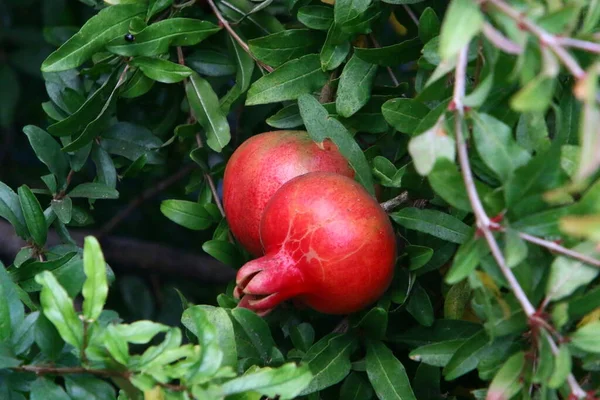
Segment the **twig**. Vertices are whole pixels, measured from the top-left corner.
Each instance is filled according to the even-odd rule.
[[[580,261],[585,263],[596,267],[600,267],[600,260],[594,258],[578,252],[560,245],[555,242],[546,240],[523,232],[518,232],[519,237],[527,241],[538,245],[547,249],[551,251]],[[495,229],[505,232],[506,228],[500,225],[492,224]]]
[[[97,236],[100,238],[111,232],[114,228],[122,222],[139,206],[146,201],[152,198],[172,185],[182,179],[194,170],[197,166],[193,163],[190,163],[174,174],[159,182],[135,198],[122,210],[115,215],[105,224],[100,229]]]
[[[554,37],[559,45],[576,48],[584,50],[595,53],[600,53],[600,44],[598,43],[586,41],[569,37]]]
[[[384,202],[380,203],[380,205],[384,210],[387,214],[388,213],[402,204],[408,201],[408,191],[405,191],[393,198]]]
[[[542,46],[548,46],[557,57],[576,79],[581,79],[585,76],[585,72],[578,63],[576,59],[563,47],[557,37],[549,33],[531,21],[520,12],[516,10],[502,0],[485,0],[481,4],[490,3],[498,9],[498,10],[512,19],[521,27],[525,29],[537,37]]]
[[[405,10],[417,27],[419,27],[419,20],[408,5],[407,4],[403,4],[403,7]]]
[[[523,47],[512,41],[505,36],[497,30],[489,23],[487,21],[484,22],[482,31],[486,38],[491,42],[497,47],[503,51],[509,54],[515,54],[517,55],[523,53]]]
[[[395,74],[390,66],[386,67],[386,68],[390,77],[392,81],[396,87],[399,86],[399,82]],[[379,43],[373,34],[370,34],[369,37],[376,48],[381,48],[380,44]],[[418,21],[417,24],[418,26]]]
[[[511,270],[506,263],[504,257],[494,236],[491,228],[495,228],[495,224],[491,222],[484,209],[476,189],[468,157],[467,145],[462,132],[463,126],[464,108],[463,99],[465,95],[468,45],[462,48],[458,56],[452,106],[455,112],[455,126],[456,142],[459,162],[469,200],[475,216],[478,229],[484,237],[493,256],[529,321],[534,321],[537,317],[536,311]],[[568,380],[572,394],[580,398],[586,394],[571,373]],[[557,347],[552,338],[547,335],[547,340]]]
[[[213,12],[217,18],[223,26],[229,33],[238,43],[246,53],[248,53],[258,64],[261,67],[271,73],[274,69],[270,66],[265,64],[258,60],[250,50],[248,45],[244,41],[235,31],[228,22],[223,16],[215,4],[213,0],[207,0],[207,2],[213,11]]]

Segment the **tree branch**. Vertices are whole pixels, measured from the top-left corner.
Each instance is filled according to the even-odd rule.
[[[387,214],[388,213],[402,204],[407,202],[408,200],[408,191],[403,191],[402,193],[395,197],[391,199],[384,202],[380,203],[380,205],[384,210]]]
[[[402,4],[403,7],[411,19],[418,28],[419,26],[419,20],[408,5],[406,4]]]
[[[386,67],[386,68],[390,77],[392,81],[396,87],[399,86],[399,81],[396,76],[394,72],[390,66]],[[379,43],[375,37],[374,34],[370,33],[369,37],[376,48],[381,48],[381,47]],[[417,20],[417,24],[418,26],[418,22]]]
[[[576,79],[581,79],[585,76],[585,72],[578,63],[576,59],[562,46],[561,41],[555,36],[547,32],[526,17],[520,12],[516,10],[502,0],[484,0],[481,4],[490,3],[501,12],[515,21],[520,28],[521,26],[539,39],[541,46],[548,46],[557,57]]]
[[[231,26],[227,20],[223,16],[215,4],[214,0],[206,0],[215,15],[222,25],[243,49],[247,53],[256,61],[258,65],[267,71],[271,73],[274,69],[268,65],[264,64],[255,57],[250,50],[248,45],[244,41]]]

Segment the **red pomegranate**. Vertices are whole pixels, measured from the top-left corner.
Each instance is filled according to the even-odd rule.
[[[303,131],[274,131],[260,134],[252,137],[243,143],[231,156],[224,173],[223,194],[224,207],[231,231],[243,246],[254,256],[264,255],[259,235],[259,226],[262,214],[267,203],[277,190],[285,183],[295,177],[311,172],[322,171],[333,172],[350,177],[354,177],[354,172],[346,160],[339,152],[334,144],[330,140],[317,144]]]
[[[291,298],[320,312],[331,314],[343,314],[358,311],[378,299],[388,287],[393,275],[396,253],[394,232],[386,214],[373,197],[359,184],[352,179],[335,173],[315,172],[295,178],[282,186],[269,202],[264,212],[260,227],[260,233],[266,255],[246,263],[237,273],[235,296],[241,299],[239,306],[251,309],[263,316],[283,301]]]

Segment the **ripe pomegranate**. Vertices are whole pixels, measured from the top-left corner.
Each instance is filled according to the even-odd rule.
[[[375,301],[387,288],[393,276],[396,253],[394,232],[386,214],[373,197],[354,180],[338,174],[326,172],[314,172],[295,178],[282,186],[269,202],[264,212],[260,227],[260,234],[266,255],[246,263],[237,273],[235,296],[241,299],[239,306],[251,309],[261,315],[266,314],[282,301],[291,298],[320,312],[331,314],[343,314],[358,311]]]
[[[231,156],[224,173],[223,194],[224,209],[232,232],[242,245],[252,254],[257,257],[264,254],[259,235],[260,220],[267,202],[282,185],[293,178],[310,172],[323,171],[333,172],[353,178],[354,172],[333,142],[327,140],[317,145],[304,131],[275,131],[260,134],[252,137],[243,143]]]

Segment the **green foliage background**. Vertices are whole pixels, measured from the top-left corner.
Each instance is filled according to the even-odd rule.
[[[313,399],[554,399],[599,398],[600,294],[597,283],[600,233],[600,148],[598,96],[600,2],[581,0],[510,1],[504,0],[336,0],[334,4],[312,0],[210,0],[0,1],[0,217],[13,227],[0,241],[7,267],[0,269],[0,399]],[[231,237],[220,205],[220,183],[228,156],[249,136],[272,129],[306,129],[314,141],[333,140],[356,171],[356,179],[372,194],[377,190],[398,235],[399,255],[394,281],[384,296],[370,308],[354,315],[330,317],[284,305],[264,319],[236,306],[231,278],[249,256]],[[145,251],[113,265],[108,249],[127,238],[142,243],[163,243],[179,249],[149,274],[140,268]],[[14,242],[13,233],[23,240],[17,255],[3,248]],[[184,256],[198,260],[197,271],[183,269]]]

